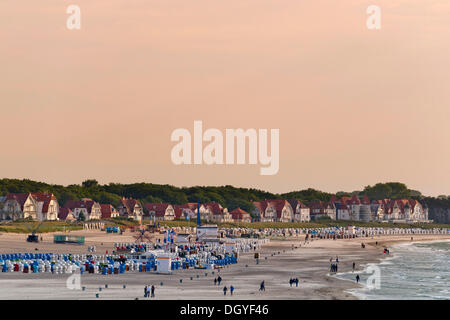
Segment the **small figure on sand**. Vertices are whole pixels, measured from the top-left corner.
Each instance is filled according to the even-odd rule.
[[[214,278],[214,285],[217,285],[217,278]]]
[[[148,291],[148,287],[146,284],[144,287],[144,298],[147,298],[149,293]]]
[[[224,295],[226,295],[228,289],[225,285],[223,289]]]
[[[153,284],[151,287],[151,296],[152,298],[155,297],[155,287]]]
[[[356,282],[359,283],[360,279],[359,275],[356,275]]]
[[[222,280],[223,279],[219,276],[218,275],[217,282],[220,287],[220,284]]]
[[[352,267],[352,272],[356,271],[355,270],[356,265],[355,262],[353,262]]]
[[[231,285],[230,288],[230,294],[232,297],[234,290],[234,286]]]
[[[259,291],[265,291],[265,284],[263,280],[260,284],[260,288]]]

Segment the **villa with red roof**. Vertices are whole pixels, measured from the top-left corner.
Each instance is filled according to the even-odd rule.
[[[101,208],[101,215],[102,219],[114,218],[120,216],[119,211],[110,204],[100,204]]]
[[[336,220],[336,207],[335,203],[331,202],[321,201],[313,201],[309,204],[311,220],[312,219],[313,220],[319,219],[323,217],[328,217],[333,220]]]
[[[294,221],[294,211],[290,203],[286,200],[264,200],[262,201],[256,201],[252,202],[254,206],[254,212],[261,222],[290,222]]]
[[[78,220],[82,214],[86,220],[100,220],[102,217],[101,207],[99,203],[89,198],[84,198],[79,201],[73,200],[69,200],[65,203],[64,208],[72,210],[74,217]]]
[[[209,216],[208,214],[207,221],[212,222],[218,223],[229,222],[233,222],[233,220],[231,214],[229,213],[227,208],[223,208],[218,202],[212,202],[205,204],[205,206],[208,210]]]
[[[30,219],[38,221],[53,220],[58,220],[59,205],[55,196],[51,193],[10,193],[5,198],[3,202],[3,208],[0,214],[0,218],[3,220],[13,220],[30,218]]]
[[[59,220],[64,221],[75,221],[77,220],[72,210],[67,208],[60,208],[59,211],[58,216]]]
[[[152,218],[155,217],[155,220],[174,220],[176,216],[175,217],[175,212],[174,208],[171,204],[165,203],[147,203],[144,205],[146,213]]]
[[[239,208],[233,209],[230,213],[232,217],[234,222],[242,222],[249,223],[253,220],[251,220],[251,215],[247,212],[246,211]]]
[[[196,205],[194,210],[194,212],[189,204],[184,204],[182,205],[173,205],[175,211],[175,215],[176,219],[195,219],[196,217]]]
[[[277,218],[276,210],[274,205],[271,201],[267,200],[263,200],[261,201],[254,201],[252,202],[254,206],[254,212],[255,216],[257,216],[259,221],[262,222],[275,222]]]
[[[300,201],[300,200],[295,199],[293,200],[289,200],[289,202],[293,210],[294,214],[294,221],[297,222],[309,222],[310,220],[310,208]]]
[[[135,220],[140,221],[143,215],[144,211],[142,206],[139,201],[135,200],[137,199],[122,197],[121,202],[117,208],[120,214],[120,216]]]

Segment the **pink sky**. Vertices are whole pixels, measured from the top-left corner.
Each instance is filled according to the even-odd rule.
[[[450,194],[450,41],[450,3],[445,0],[382,0],[373,1],[297,0],[39,0],[1,0],[0,5],[0,131],[2,139],[0,177],[25,178],[61,184],[79,183],[86,178],[95,178],[101,182],[140,182],[165,183],[179,186],[228,184],[282,192],[312,187],[331,192],[357,190],[375,182],[400,181],[429,195]],[[170,134],[175,128],[188,128],[192,133],[194,120],[202,120],[205,128],[280,128],[280,170],[276,176],[259,176],[259,166],[174,166],[170,158],[171,147]],[[378,32],[366,29],[366,7],[372,3],[382,8],[382,28]],[[82,27],[80,31],[66,30],[66,7],[77,3],[82,9]]]

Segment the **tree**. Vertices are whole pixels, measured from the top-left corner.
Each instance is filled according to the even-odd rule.
[[[77,220],[80,222],[85,221],[86,219],[86,218],[83,212],[80,212]]]
[[[93,179],[89,179],[84,181],[83,180],[82,185],[85,189],[86,188],[96,187],[100,185],[99,184],[97,180]]]

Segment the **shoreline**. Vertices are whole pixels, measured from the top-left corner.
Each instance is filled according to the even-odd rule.
[[[391,247],[395,250],[395,246],[404,245],[412,245],[416,243],[431,243],[450,242],[450,235],[432,236],[426,236],[418,240],[414,239],[411,241],[409,234],[408,236],[402,236],[402,239],[391,239],[385,240],[378,243],[379,247]],[[362,289],[365,287],[364,285],[355,283],[355,280],[340,278],[339,275],[354,273],[351,271],[346,271],[338,274],[328,275],[340,280],[342,280],[353,284],[352,288],[345,289],[345,292],[350,294],[354,296],[357,300],[362,300],[361,295],[355,292]],[[359,273],[363,273],[369,265],[373,265],[377,266],[383,263],[384,261],[394,259],[395,255],[395,251],[394,251],[388,255],[384,256],[360,265],[360,266],[364,268],[356,268],[354,272],[355,274]],[[366,243],[374,247],[377,240],[373,239],[373,241]],[[410,238],[408,239],[403,239],[404,238]]]

